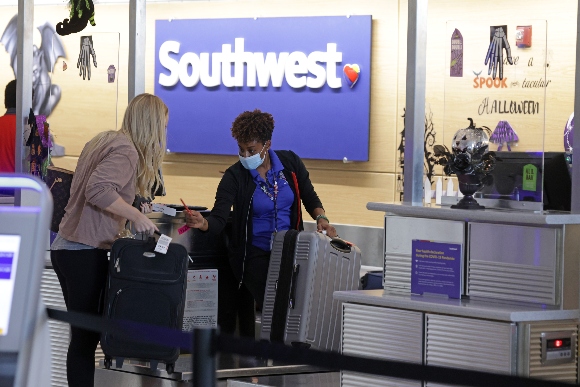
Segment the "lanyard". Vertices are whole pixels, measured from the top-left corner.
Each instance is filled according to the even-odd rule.
[[[268,196],[268,198],[274,202],[275,221],[274,232],[277,233],[277,225],[278,215],[277,206],[278,186],[278,182],[276,177],[274,174],[273,194],[266,186],[266,185],[261,182],[260,183],[260,187],[263,192]],[[286,180],[284,176],[282,171],[280,171],[279,176],[281,179]],[[267,179],[267,174],[266,176],[266,181]]]

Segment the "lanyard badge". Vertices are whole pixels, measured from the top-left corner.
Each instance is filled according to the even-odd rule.
[[[271,236],[270,245],[270,251],[272,248],[275,236],[277,232],[278,211],[277,210],[277,198],[279,190],[278,189],[278,181],[275,175],[274,177],[273,192],[269,191],[265,184],[260,184],[261,190],[267,195],[269,199],[273,201],[274,205],[274,221],[275,219],[274,226],[274,231]],[[281,179],[286,180],[284,176],[282,171],[280,171],[279,175]]]

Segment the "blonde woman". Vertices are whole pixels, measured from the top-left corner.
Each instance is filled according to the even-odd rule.
[[[79,158],[72,183],[70,198],[60,225],[58,235],[51,246],[51,261],[60,283],[68,310],[96,314],[100,312],[100,294],[106,283],[107,273],[107,254],[116,236],[124,227],[127,220],[131,220],[136,231],[152,234],[157,228],[148,217],[131,205],[136,195],[147,197],[157,181],[161,181],[159,174],[166,145],[167,107],[158,97],[148,94],[141,94],[133,99],[127,107],[120,130],[100,133],[86,144]],[[100,334],[72,327],[67,359],[67,378],[69,387],[94,386],[95,352]]]

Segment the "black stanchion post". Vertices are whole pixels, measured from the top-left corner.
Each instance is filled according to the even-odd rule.
[[[193,349],[192,354],[193,368],[193,387],[216,387],[216,363],[214,343],[214,339],[215,329],[203,329],[197,328],[193,330]]]

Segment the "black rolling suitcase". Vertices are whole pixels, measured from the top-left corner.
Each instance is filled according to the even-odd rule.
[[[181,330],[182,326],[187,278],[188,255],[186,249],[181,245],[171,243],[166,254],[155,252],[156,241],[153,237],[146,241],[130,239],[118,239],[113,244],[110,256],[104,315],[110,319],[128,320]],[[159,361],[165,362],[168,373],[173,372],[175,363],[181,351],[176,347],[168,347],[138,342],[105,331],[101,336],[101,346],[105,356],[105,367],[110,368],[114,358],[118,368],[122,367],[123,359],[132,358],[149,361],[152,369],[156,369]]]

